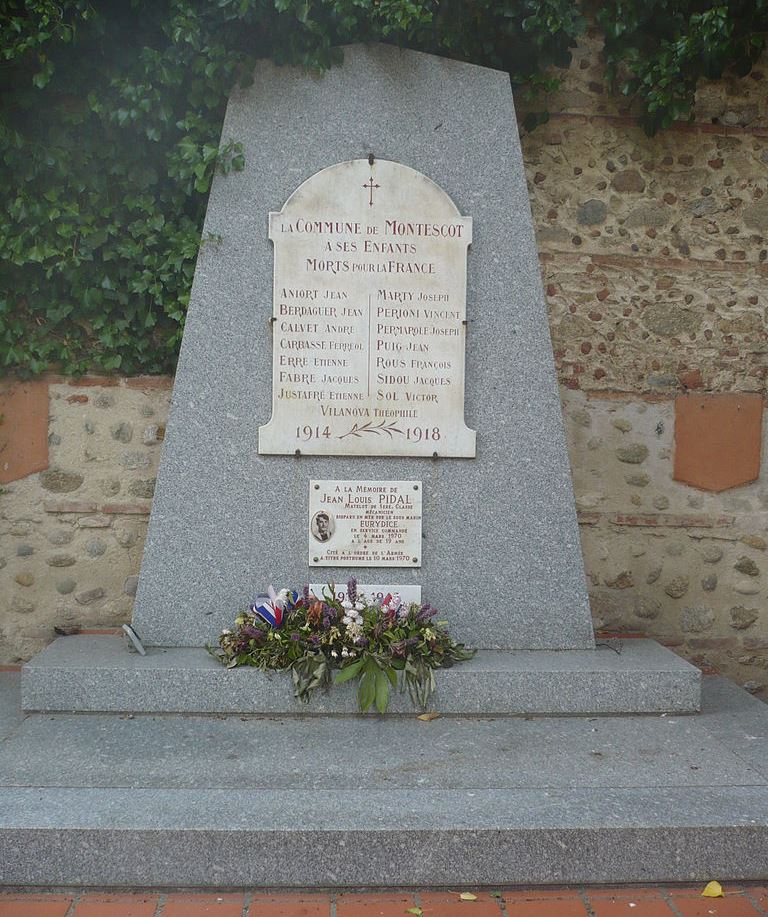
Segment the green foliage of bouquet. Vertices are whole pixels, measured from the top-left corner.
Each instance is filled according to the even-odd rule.
[[[407,688],[414,704],[424,709],[435,688],[433,669],[449,667],[474,655],[474,651],[453,640],[446,628],[446,622],[433,620],[438,611],[427,604],[404,604],[397,594],[385,596],[371,604],[358,594],[356,581],[352,578],[342,599],[337,598],[334,586],[327,587],[319,599],[306,586],[301,594],[287,590],[262,597],[236,618],[234,630],[224,630],[219,639],[219,646],[208,650],[230,668],[246,665],[266,670],[289,670],[292,676],[295,696],[307,701],[314,690],[357,679],[359,708],[364,713],[374,705],[381,714],[387,711],[391,688]]]

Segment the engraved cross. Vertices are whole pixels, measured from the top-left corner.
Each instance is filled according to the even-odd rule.
[[[367,183],[366,183],[361,187],[369,189],[369,206],[373,206],[373,193],[374,189],[379,189],[380,185],[374,183],[372,175]]]

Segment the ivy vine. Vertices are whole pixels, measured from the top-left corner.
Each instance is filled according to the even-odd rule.
[[[182,331],[209,187],[215,170],[241,169],[244,155],[235,137],[219,142],[226,97],[236,81],[247,83],[257,59],[270,56],[279,63],[324,69],[340,61],[339,45],[357,41],[384,41],[507,70],[526,96],[556,86],[556,68],[569,65],[570,51],[586,23],[571,0],[112,0],[108,3],[68,0],[0,0],[0,152],[5,176],[0,189],[0,372],[28,375],[52,369],[75,375],[85,372],[156,373],[173,372]],[[607,37],[606,54],[609,76],[618,90],[639,99],[649,131],[688,115],[696,81],[732,65],[743,73],[762,52],[767,2],[719,4],[650,0],[608,0],[595,14]]]
[[[670,126],[674,121],[693,118],[696,85],[703,79],[719,79],[727,70],[736,76],[746,76],[763,53],[768,29],[768,2],[764,0],[731,0],[725,3],[699,2],[682,2],[675,0],[609,0],[596,6],[596,21],[605,34],[605,54],[608,81],[613,89],[633,100],[638,106],[641,121],[649,135]]]

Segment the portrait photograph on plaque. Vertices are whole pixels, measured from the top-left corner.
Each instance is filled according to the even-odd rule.
[[[318,511],[312,517],[310,525],[311,535],[320,543],[330,541],[335,530],[335,519],[332,513],[324,511]]]

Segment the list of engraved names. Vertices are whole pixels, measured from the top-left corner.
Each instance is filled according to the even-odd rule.
[[[281,212],[270,215],[270,235],[276,248],[273,317],[273,417],[260,431],[259,451],[309,454],[474,455],[474,433],[464,426],[464,356],[466,300],[466,251],[471,239],[471,220],[460,215],[448,197],[432,181],[400,164],[360,160],[329,168],[311,178],[293,194]]]

